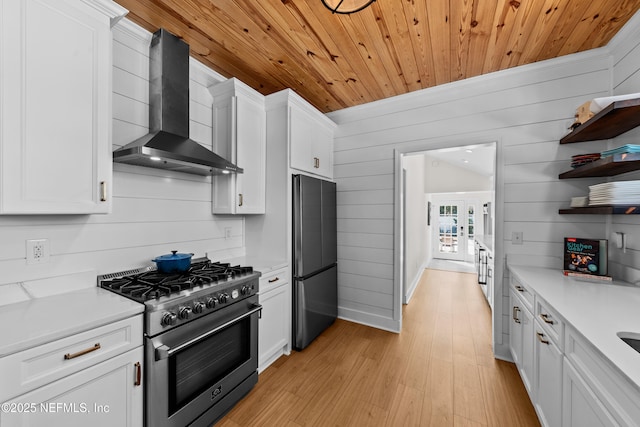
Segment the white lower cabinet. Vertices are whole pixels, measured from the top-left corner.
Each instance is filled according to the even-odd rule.
[[[143,351],[142,346],[132,350],[18,397],[2,403],[3,409],[0,413],[0,423],[1,427],[36,426],[48,427],[52,426],[83,427],[143,426],[143,389],[137,382],[142,369]]]
[[[534,358],[535,362],[534,367],[536,397],[535,402],[536,411],[543,426],[551,427],[560,426],[562,417],[562,373],[563,355],[557,345],[548,335],[536,320],[534,324],[535,334],[535,349]]]
[[[602,403],[569,362],[565,358],[563,369],[563,397],[562,426],[569,427],[594,427],[617,426],[619,425]]]
[[[520,297],[518,291],[510,287],[511,313],[512,317],[509,330],[510,338],[510,347],[512,355],[520,374],[526,389],[530,396],[533,396],[533,384],[534,352],[533,331],[534,323],[532,314],[527,305]]]
[[[535,284],[522,284],[513,276],[510,281],[510,307],[512,311],[509,329],[509,343],[512,356],[533,404],[541,424],[546,427],[561,427],[640,426],[640,391],[623,375],[611,366],[610,362],[563,317],[562,313],[557,311],[535,292]],[[531,315],[533,306],[536,317]]]
[[[262,312],[259,324],[258,363],[258,369],[260,373],[282,355],[290,353],[290,326],[291,296],[288,278],[288,269],[285,268],[261,277],[259,301],[262,306]]]
[[[0,414],[0,427],[29,426],[56,427],[61,426],[82,427],[86,426],[97,427],[141,427],[143,423],[143,315],[137,315],[16,352],[0,358],[0,400],[2,407]]]

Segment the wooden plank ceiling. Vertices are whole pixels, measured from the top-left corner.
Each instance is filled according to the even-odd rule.
[[[162,27],[184,39],[190,45],[191,55],[226,77],[236,77],[266,95],[288,87],[293,89],[324,113],[503,69],[604,46],[640,7],[640,0],[378,0],[365,10],[349,15],[332,14],[319,0],[115,0],[130,11],[128,18],[152,32]]]

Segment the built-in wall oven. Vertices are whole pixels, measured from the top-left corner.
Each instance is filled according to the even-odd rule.
[[[141,300],[145,305],[145,425],[149,427],[210,426],[218,420],[257,384],[258,346],[258,321],[261,311],[257,294],[260,274],[249,267],[232,267],[227,264],[214,263],[201,259],[194,261],[189,273],[168,275],[151,270],[119,273],[99,277],[101,286],[133,299]]]

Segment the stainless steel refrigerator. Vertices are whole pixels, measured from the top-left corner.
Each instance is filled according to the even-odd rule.
[[[308,346],[317,336],[334,322],[337,316],[337,238],[336,215],[336,187],[335,183],[302,175],[293,175],[293,345],[295,349],[301,350]]]

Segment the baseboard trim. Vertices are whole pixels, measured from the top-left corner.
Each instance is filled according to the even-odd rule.
[[[356,310],[339,307],[338,310],[338,318],[371,327],[396,333],[400,333],[402,325],[401,326],[401,321],[383,317],[363,312]]]

